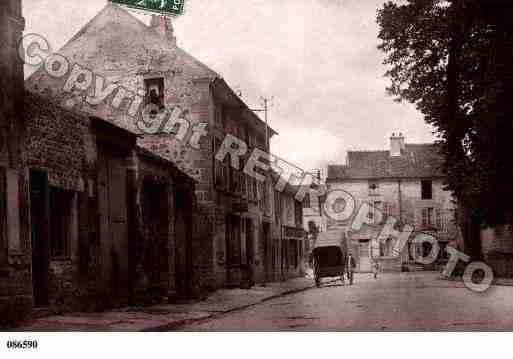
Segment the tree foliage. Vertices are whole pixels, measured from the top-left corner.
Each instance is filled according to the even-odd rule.
[[[387,90],[396,100],[412,102],[424,116],[426,122],[434,126],[438,135],[441,150],[445,158],[444,170],[447,175],[447,187],[454,192],[459,202],[488,224],[501,223],[510,216],[513,208],[513,141],[509,139],[513,131],[511,112],[513,93],[511,85],[513,59],[511,26],[504,20],[511,16],[504,4],[491,9],[477,0],[407,0],[399,4],[389,1],[378,11],[377,20],[380,27],[379,38],[381,42],[378,48],[386,54],[384,63],[389,66],[386,76],[392,81]]]

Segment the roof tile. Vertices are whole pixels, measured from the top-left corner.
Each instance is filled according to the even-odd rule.
[[[390,178],[411,178],[434,177],[440,177],[444,176],[442,168],[443,158],[437,145],[433,144],[406,144],[404,152],[401,156],[395,157],[391,157],[389,151],[348,151],[347,165],[332,165],[328,166],[328,180],[345,179],[367,179]]]

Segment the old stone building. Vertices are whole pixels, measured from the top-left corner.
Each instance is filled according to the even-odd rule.
[[[136,135],[99,118],[91,117],[74,110],[67,110],[38,95],[27,93],[25,97],[24,116],[27,128],[26,153],[30,184],[32,240],[32,280],[34,307],[52,311],[95,310],[140,303],[145,304],[189,295],[195,285],[192,270],[193,243],[196,239],[193,229],[195,199],[194,180],[182,172],[172,163],[137,146]]]
[[[303,226],[305,230],[311,233],[313,231],[318,232],[322,232],[326,230],[326,221],[323,215],[323,201],[326,196],[313,196],[307,195],[303,203]],[[319,193],[321,194],[326,192],[325,177],[321,175],[321,170],[314,170],[311,174],[315,182],[314,186]]]
[[[22,116],[20,112],[23,102],[23,65],[17,56],[16,46],[24,28],[24,20],[22,16],[20,0],[5,0],[0,3],[0,325],[18,320],[28,313],[32,305],[31,270],[31,254],[28,187],[28,174],[23,151],[23,143],[25,130]]]
[[[11,324],[21,320],[35,309],[46,311],[95,310],[135,303],[149,303],[194,294],[201,285],[193,270],[194,251],[199,251],[199,233],[195,229],[195,181],[169,161],[138,146],[136,134],[76,109],[63,109],[50,95],[24,92],[23,65],[16,48],[24,27],[20,1],[11,0],[0,4],[1,75],[0,135],[0,325]]]
[[[297,200],[295,197],[300,187],[288,184],[283,191],[273,190],[274,197],[273,210],[274,215],[273,236],[273,241],[269,250],[273,253],[272,260],[272,266],[274,269],[274,280],[283,280],[299,276],[305,273],[306,260],[308,253],[308,244],[305,230],[303,228],[303,202]],[[277,175],[274,174],[273,179],[277,180]]]
[[[434,144],[408,144],[401,133],[390,138],[390,149],[383,151],[348,151],[346,165],[329,165],[327,181],[328,191],[339,189],[346,191],[355,199],[357,211],[365,202],[371,208],[367,216],[376,222],[374,226],[364,226],[361,230],[350,233],[350,247],[358,261],[358,271],[370,271],[372,260],[380,261],[384,270],[401,270],[403,265],[413,264],[413,257],[409,250],[410,246],[406,246],[398,258],[393,252],[395,241],[392,237],[376,244],[376,239],[386,218],[393,216],[397,221],[399,229],[404,223],[414,227],[414,234],[420,232],[428,233],[436,237],[441,248],[442,261],[448,257],[444,249],[448,243],[454,244],[460,236],[460,232],[455,223],[455,205],[452,194],[444,189],[444,178],[441,170],[442,158]],[[327,217],[328,228],[339,225],[336,221]],[[373,212],[372,207],[383,213],[383,221]],[[355,216],[341,225],[348,227]],[[414,250],[424,250],[418,247]]]
[[[65,59],[53,56],[49,64],[35,72],[26,82],[27,88],[43,96],[52,98],[62,105],[102,118],[139,135],[137,142],[141,147],[171,161],[197,181],[196,192],[202,221],[196,227],[201,235],[200,253],[196,254],[194,266],[200,274],[202,288],[213,289],[226,285],[235,286],[264,281],[269,277],[271,260],[265,248],[270,239],[272,217],[269,203],[270,187],[215,159],[215,155],[227,135],[235,136],[248,144],[248,155],[255,147],[268,152],[270,137],[275,134],[243,102],[219,75],[177,46],[171,20],[154,16],[149,27],[117,5],[109,4],[58,51]],[[64,61],[70,69],[65,73],[56,74]]]

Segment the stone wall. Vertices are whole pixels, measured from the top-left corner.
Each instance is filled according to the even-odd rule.
[[[493,227],[486,228],[481,230],[481,242],[483,255],[485,262],[489,264],[493,269],[495,277],[505,277],[509,278],[513,277],[513,226],[509,224],[504,224]]]
[[[120,129],[109,127],[109,132],[104,128],[94,127],[89,118],[83,114],[62,108],[49,100],[33,94],[26,94],[25,117],[27,125],[27,162],[30,169],[44,170],[48,175],[48,185],[75,193],[72,206],[72,230],[69,237],[69,251],[65,257],[49,257],[48,279],[49,305],[54,311],[63,312],[74,310],[97,310],[128,302],[129,297],[116,299],[101,291],[109,268],[104,261],[109,258],[109,249],[102,244],[99,222],[100,204],[98,188],[100,184],[98,154],[108,148],[103,141],[110,136],[114,142],[126,137],[126,132],[118,133]],[[174,218],[175,181],[178,176],[187,177],[171,163],[153,154],[146,155],[136,154],[134,146],[120,164],[126,171],[126,176],[120,177],[129,181],[115,186],[131,186],[127,193],[134,192],[132,197],[127,199],[128,238],[121,239],[122,243],[114,243],[118,249],[125,248],[120,263],[127,263],[129,287],[136,290],[137,283],[131,268],[142,270],[147,277],[152,277],[151,288],[143,288],[150,297],[149,302],[162,300],[175,290],[175,246],[177,240],[184,242],[187,238],[175,239]],[[159,225],[159,235],[145,231],[152,225],[145,222],[141,212],[141,192],[145,179],[157,184],[164,183],[168,199],[162,221]],[[130,245],[139,241],[145,249],[154,240],[159,244],[158,258],[149,258],[151,252],[142,250],[142,262],[151,262],[151,268],[136,265],[136,250]],[[191,194],[190,202],[195,202],[193,179],[180,180],[181,189]],[[133,144],[128,143],[120,144],[129,148],[135,145],[135,139]],[[102,146],[96,144],[101,134]],[[129,176],[134,172],[133,185]],[[154,271],[154,264],[160,266]]]
[[[72,225],[68,243],[69,249],[65,257],[49,257],[49,281],[48,286],[49,304],[55,311],[87,310],[96,308],[96,303],[91,298],[91,289],[96,287],[98,260],[92,257],[98,250],[98,245],[94,206],[96,202],[87,192],[93,191],[89,188],[95,179],[95,164],[94,160],[95,144],[91,139],[90,122],[88,118],[77,113],[63,109],[56,104],[37,95],[27,93],[25,97],[24,114],[27,130],[26,153],[28,167],[32,170],[41,170],[47,173],[49,186],[75,193],[72,206],[72,219],[76,225]]]
[[[32,307],[31,270],[31,251],[29,213],[28,178],[23,151],[24,125],[21,114],[23,103],[23,64],[18,58],[16,46],[24,28],[24,20],[22,16],[20,0],[5,0],[0,5],[0,187],[0,326],[12,324],[22,320],[30,311]]]
[[[27,165],[31,168],[46,170],[49,174],[49,181],[50,185],[61,187],[65,189],[80,192],[84,190],[84,172],[89,168],[93,169],[93,162],[87,162],[86,152],[93,152],[95,148],[86,148],[86,145],[93,147],[93,143],[85,142],[85,137],[89,130],[89,119],[74,112],[63,109],[49,100],[33,94],[27,93],[25,103],[25,115],[27,126]]]

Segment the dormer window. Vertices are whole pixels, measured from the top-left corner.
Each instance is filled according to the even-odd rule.
[[[379,183],[376,181],[369,181],[369,195],[374,196],[380,195],[379,194]]]
[[[164,78],[151,78],[149,79],[145,79],[146,101],[146,105],[152,104],[156,106],[160,110],[164,108]]]

